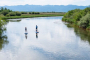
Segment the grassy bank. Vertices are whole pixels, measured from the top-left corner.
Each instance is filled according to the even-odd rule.
[[[63,13],[64,14],[58,13],[52,13],[54,14],[48,13],[42,13],[40,14],[23,14],[20,16],[8,16],[10,17],[3,16],[2,19],[10,19],[23,18],[27,18],[40,17],[45,17],[58,16],[63,16],[65,14]]]

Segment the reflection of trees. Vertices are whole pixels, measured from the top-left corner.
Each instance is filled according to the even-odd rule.
[[[2,49],[5,45],[9,43],[8,39],[7,41],[7,36],[5,35],[4,34],[6,30],[5,25],[9,22],[20,22],[22,20],[1,20],[0,18],[0,49]]]
[[[2,49],[6,43],[7,44],[8,44],[7,37],[8,36],[4,35],[5,30],[6,32],[5,24],[7,24],[5,20],[0,20],[0,49]]]
[[[11,22],[20,22],[22,20],[8,20]]]
[[[72,28],[73,27],[74,28],[74,32],[75,32],[77,36],[80,36],[81,40],[86,41],[88,41],[90,45],[90,32],[85,30],[81,28],[79,28],[75,26],[71,25],[73,24],[68,24],[67,27]]]
[[[90,45],[90,32],[87,31],[81,28],[76,28],[78,27],[74,28],[74,30],[76,34],[76,35],[80,36],[80,38],[84,41],[88,41]]]

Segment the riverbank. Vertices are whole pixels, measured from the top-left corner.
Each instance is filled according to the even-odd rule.
[[[0,18],[5,19],[12,19],[23,18],[27,18],[40,17],[47,17],[58,16],[62,16],[66,13],[61,14],[63,13],[52,13],[54,14],[49,13],[45,14],[47,13],[44,14],[44,13],[40,14],[23,14],[20,16],[10,16],[8,17],[4,16]]]
[[[90,7],[88,7],[82,10],[78,9],[72,10],[67,12],[62,19],[62,21],[68,22],[76,25],[80,27],[81,28],[83,28],[87,30],[90,30]]]

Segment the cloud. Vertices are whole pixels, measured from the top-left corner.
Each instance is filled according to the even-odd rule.
[[[3,5],[25,5],[25,4],[29,4],[29,5],[69,5],[69,4],[72,4],[72,5],[74,4],[74,5],[89,5],[88,1],[89,2],[89,0],[0,0],[0,4],[2,7]],[[83,3],[85,3],[83,4]],[[88,3],[88,4],[87,3]]]

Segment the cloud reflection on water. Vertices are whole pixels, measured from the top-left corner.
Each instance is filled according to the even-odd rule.
[[[76,60],[88,58],[86,57],[90,55],[84,56],[88,53],[89,55],[90,53],[87,52],[90,50],[89,44],[88,46],[88,43],[85,43],[80,40],[80,37],[76,36],[76,35],[73,28],[71,29],[70,29],[61,21],[61,17],[53,18],[55,17],[47,17],[49,18],[44,19],[46,18],[30,18],[29,20],[25,19],[23,19],[19,22],[10,22],[7,26],[7,34],[9,42],[9,44],[4,48],[3,49],[0,53],[1,53],[0,56],[0,60],[7,60],[5,59],[10,60],[61,60],[59,59],[64,60],[71,59]],[[36,37],[35,26],[38,25],[39,27],[38,29],[40,33],[37,36],[39,36],[39,37],[37,40]],[[24,34],[25,32],[24,28],[27,27],[28,31],[28,38],[26,39]],[[87,49],[87,50],[85,49],[86,47]],[[83,52],[84,50],[84,54]]]

